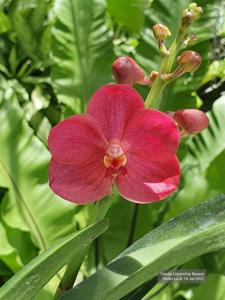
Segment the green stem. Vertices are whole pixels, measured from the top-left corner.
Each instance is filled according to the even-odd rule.
[[[66,291],[72,288],[76,279],[78,273],[85,257],[89,249],[90,245],[89,244],[85,246],[83,253],[82,253],[78,256],[73,256],[71,260],[68,264],[67,268],[60,283],[56,294],[55,299],[58,299],[59,296]],[[88,219],[87,226],[88,226],[101,220],[104,219],[105,216],[112,202],[113,198],[113,196],[107,196],[103,200],[96,202],[92,208],[92,209],[89,220]]]
[[[161,103],[160,102],[160,95],[166,86],[167,82],[161,78],[161,74],[166,73],[170,73],[179,48],[180,43],[183,38],[184,34],[185,33],[180,30],[178,33],[176,38],[172,44],[169,50],[169,55],[162,58],[161,66],[160,67],[159,74],[156,80],[153,84],[151,89],[146,99],[145,105],[147,109],[148,108],[152,107],[153,108],[159,108]]]
[[[87,225],[88,226],[101,220],[104,219],[105,216],[111,204],[113,199],[113,195],[111,196],[107,196],[102,200],[95,203],[93,209],[92,209],[90,217],[88,222]]]
[[[135,203],[134,206],[133,214],[132,218],[130,231],[128,239],[127,247],[125,248],[128,248],[133,242],[136,226],[137,222],[138,212],[139,204]]]

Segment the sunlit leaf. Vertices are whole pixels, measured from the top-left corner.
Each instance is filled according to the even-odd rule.
[[[186,262],[205,253],[211,252],[225,247],[225,195],[210,200],[192,208],[160,226],[139,240],[110,263],[60,298],[61,299],[80,299],[84,300],[89,299],[96,300],[100,299],[115,300],[119,299],[134,289],[155,276],[162,270],[168,269]]]
[[[19,229],[23,231],[30,231],[34,240],[38,247],[43,249],[57,240],[73,231],[75,225],[73,220],[73,216],[76,206],[60,199],[52,193],[48,185],[48,180],[47,175],[50,158],[49,152],[39,139],[35,136],[33,131],[28,125],[24,117],[24,113],[18,104],[17,99],[10,89],[8,91],[8,98],[0,98],[0,117],[1,121],[0,150],[0,185],[9,188],[8,197],[3,200],[1,208],[2,217],[6,224],[10,227]]]
[[[105,5],[103,0],[78,0],[74,1],[70,0],[55,0],[55,12],[57,20],[53,28],[54,37],[53,48],[53,53],[54,63],[52,69],[52,79],[60,100],[69,106],[73,112],[77,112],[84,111],[86,103],[93,92],[102,85],[111,81],[111,66],[114,56],[112,50],[112,36],[107,27],[104,21]]]
[[[100,221],[100,222],[85,229],[81,231],[72,234],[51,247],[51,248],[41,254],[28,264],[22,269],[18,272],[1,288],[0,293],[0,300],[14,300],[16,296],[17,300],[29,300],[33,298],[39,291],[69,260],[75,254],[79,255],[86,247],[93,240],[99,235],[106,230],[107,226],[107,221]]]

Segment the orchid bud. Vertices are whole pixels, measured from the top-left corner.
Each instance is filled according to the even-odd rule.
[[[112,71],[115,78],[118,83],[123,84],[133,85],[137,83],[142,81],[145,77],[144,71],[141,68],[131,57],[125,56],[123,56],[118,58],[113,62],[112,67]]]
[[[177,58],[177,60],[179,64],[180,69],[184,71],[185,72],[193,72],[197,70],[200,65],[202,60],[200,55],[197,52],[189,50],[184,52]]]
[[[196,5],[198,4],[195,3],[190,3],[188,7],[189,9],[193,14],[195,19],[200,17],[200,16],[203,12],[203,11],[202,7]]]
[[[195,3],[191,3],[188,7],[188,8],[183,11],[182,16],[182,28],[184,29],[188,27],[193,21],[199,18],[203,11],[202,7],[196,5],[198,4]]]
[[[181,76],[187,72],[193,72],[197,70],[200,65],[202,60],[200,55],[196,52],[188,50],[188,51],[183,52],[177,59],[177,60],[179,64],[177,68],[171,73],[163,73],[162,72],[161,77],[164,81],[169,82],[176,79]]]
[[[170,116],[175,120],[178,125],[179,129],[180,127],[181,136],[191,135],[196,134],[208,127],[209,122],[208,118],[205,113],[199,110],[195,109],[183,109],[177,111],[173,113],[169,113]]]
[[[157,24],[153,26],[153,32],[155,36],[156,39],[159,40],[163,40],[171,36],[171,33],[169,29],[165,26],[161,24]]]
[[[153,26],[153,32],[156,39],[158,43],[159,49],[160,52],[162,56],[167,56],[169,55],[169,51],[168,51],[164,42],[164,40],[170,36],[171,36],[171,33],[167,27],[161,24],[157,24]]]

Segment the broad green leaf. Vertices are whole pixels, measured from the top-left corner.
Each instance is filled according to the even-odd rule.
[[[168,269],[182,264],[205,253],[211,252],[225,247],[225,195],[220,196],[205,202],[188,210],[160,226],[143,237],[106,266],[68,292],[60,298],[64,300],[69,299],[84,300],[88,299],[97,300],[101,299],[116,300],[122,297],[145,282],[153,278],[162,270]]]
[[[44,0],[35,0],[27,2],[26,0],[15,0],[11,5],[9,14],[12,25],[17,35],[17,38],[21,45],[21,46],[32,59],[37,59],[39,52],[40,45],[39,44],[39,39],[44,26],[43,27],[43,23],[46,17],[48,9],[48,1]]]
[[[25,119],[24,113],[18,103],[13,91],[9,88],[0,99],[0,117],[1,121],[0,150],[0,186],[7,187],[9,190],[7,197],[3,201],[1,207],[1,212],[3,220],[9,227],[18,229],[24,231],[30,231],[33,239],[38,247],[43,249],[50,245],[57,240],[73,231],[75,226],[74,217],[75,205],[65,201],[54,195],[49,188],[47,175],[50,158],[49,152],[39,139],[35,136],[33,131],[28,125]]]
[[[182,172],[184,179],[184,185],[174,200],[170,203],[170,207],[164,219],[167,220],[174,216],[178,213],[194,205],[203,201],[209,194],[213,195],[213,190],[218,191],[214,193],[214,195],[224,191],[223,176],[224,172],[223,167],[225,160],[224,161],[225,141],[225,129],[224,125],[225,115],[225,97],[223,96],[216,101],[214,103],[212,111],[208,112],[207,114],[209,118],[209,127],[199,134],[189,139],[186,144],[186,155],[181,162]]]
[[[92,225],[81,231],[72,234],[57,243],[37,257],[14,275],[0,290],[0,300],[14,300],[15,298],[19,300],[31,300],[39,291],[64,265],[68,263],[69,259],[77,253],[78,256],[86,247],[89,244],[97,237],[107,229],[107,222],[103,220],[96,224]]]
[[[123,26],[128,29],[135,33],[139,33],[142,28],[144,24],[144,10],[147,6],[149,1],[147,0],[122,0],[124,1],[118,0],[107,0],[107,6],[108,10],[111,15],[120,26]]]
[[[209,121],[209,127],[201,133],[192,138],[188,144],[188,154],[186,158],[183,162],[183,164],[195,166],[202,171],[205,171],[210,165],[225,149],[225,129],[224,125],[225,113],[225,96],[223,96],[214,103],[212,111],[208,113]]]
[[[225,176],[225,167],[224,169],[225,163],[225,149],[220,155],[216,157],[216,159],[212,162],[207,171],[206,178],[209,183],[210,187],[210,189],[214,190],[218,190],[221,192],[225,192],[224,180]]]
[[[53,55],[54,63],[52,69],[52,80],[55,86],[59,100],[68,105],[73,112],[79,112],[84,111],[87,102],[94,91],[101,86],[111,81],[111,64],[114,58],[112,50],[112,35],[109,31],[104,21],[105,5],[103,0],[68,0],[55,0],[55,12],[57,20],[53,28],[54,39],[53,46]]]

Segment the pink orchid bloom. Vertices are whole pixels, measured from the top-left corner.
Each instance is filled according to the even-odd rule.
[[[179,132],[173,119],[160,111],[144,108],[144,103],[140,95],[128,85],[118,84],[109,84],[96,91],[88,104],[87,113],[73,116],[62,121],[51,130],[48,142],[52,158],[49,170],[50,187],[54,192],[63,198],[79,204],[84,204],[96,201],[111,193],[113,183],[121,195],[129,201],[139,203],[147,203],[163,199],[175,190],[179,183],[180,171],[179,164],[176,154],[179,142]]]

